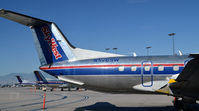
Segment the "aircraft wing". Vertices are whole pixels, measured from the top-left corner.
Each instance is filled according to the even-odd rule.
[[[194,55],[189,55],[195,59],[190,60],[187,64],[183,70],[179,75],[176,80],[176,82],[170,84],[170,86],[169,86],[172,91],[174,96],[186,96],[195,98],[199,98],[199,54],[192,54]]]

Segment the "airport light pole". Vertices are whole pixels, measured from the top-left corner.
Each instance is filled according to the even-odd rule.
[[[116,51],[116,55],[117,53],[117,49],[119,48],[114,48],[112,49]]]
[[[107,51],[111,49],[109,48],[105,48],[106,52],[109,52]]]
[[[176,35],[176,33],[169,33],[171,34],[167,34],[172,37],[173,45],[173,55],[175,55],[175,46],[174,39],[174,35]]]
[[[146,46],[147,52],[147,56],[149,56],[149,49],[153,47],[149,46],[147,48]]]

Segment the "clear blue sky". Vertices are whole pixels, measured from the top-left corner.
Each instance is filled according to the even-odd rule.
[[[55,22],[71,42],[71,43],[77,47],[94,50],[102,51],[109,46],[110,48],[117,47],[118,49],[118,53],[131,55],[134,51],[139,55],[146,55],[146,46],[153,46],[149,53],[152,55],[168,55],[172,54],[172,39],[168,37],[168,33],[175,32],[176,34],[175,38],[176,50],[180,50],[185,53],[199,52],[199,1],[197,0],[1,0],[0,8],[2,8],[14,11],[47,20]],[[39,67],[40,64],[38,58],[33,41],[31,30],[27,27],[2,18],[0,18],[0,61],[0,75],[2,75],[14,72],[31,72]]]

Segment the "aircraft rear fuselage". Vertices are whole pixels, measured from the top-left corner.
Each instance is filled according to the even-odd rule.
[[[133,86],[137,85],[142,84],[143,87],[153,87],[155,84],[154,80],[155,81],[165,80],[167,78],[173,76],[171,75],[179,74],[183,69],[185,65],[191,58],[188,58],[188,56],[142,56],[138,57],[120,57],[100,58],[94,59],[82,60],[71,62],[65,61],[50,65],[41,66],[40,69],[54,76],[61,76],[68,79],[79,81],[83,83],[84,83],[84,87],[87,87],[94,90],[110,92],[136,92],[138,91],[133,89]]]

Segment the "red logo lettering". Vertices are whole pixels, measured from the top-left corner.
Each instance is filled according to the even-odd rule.
[[[51,37],[51,33],[48,27],[46,26],[47,27],[42,27],[42,29],[41,29],[44,35],[44,40],[46,40],[49,45],[50,46],[54,56],[55,56],[56,59],[63,57],[62,56],[57,49],[58,46],[54,38]]]

